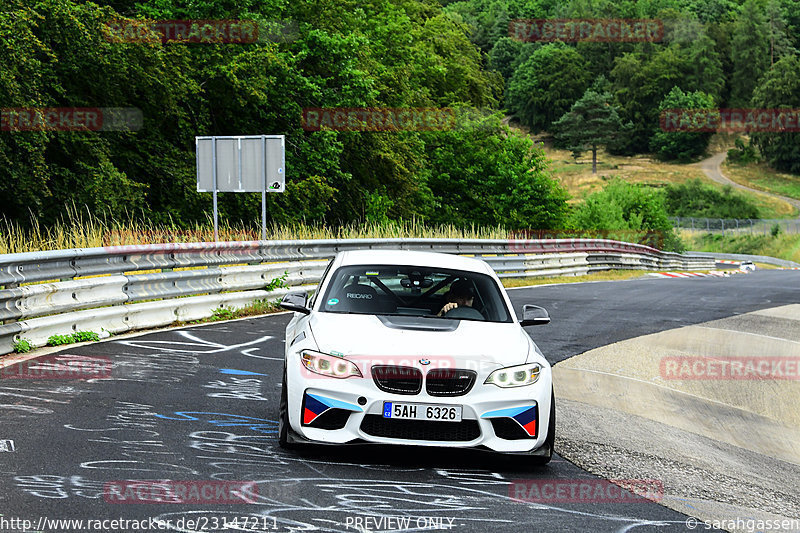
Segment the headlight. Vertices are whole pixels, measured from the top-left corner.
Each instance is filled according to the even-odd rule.
[[[316,352],[304,351],[301,355],[302,364],[310,371],[324,376],[343,379],[354,376],[363,377],[357,366],[351,361],[338,357]]]
[[[495,371],[490,374],[484,383],[497,385],[502,388],[519,387],[533,384],[538,380],[541,368],[537,363],[528,364],[503,368]]]

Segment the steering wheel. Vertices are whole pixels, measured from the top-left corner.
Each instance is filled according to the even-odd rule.
[[[451,309],[444,314],[443,317],[448,318],[481,320],[485,320],[485,317],[477,310],[471,307],[466,306],[454,307],[456,308]]]

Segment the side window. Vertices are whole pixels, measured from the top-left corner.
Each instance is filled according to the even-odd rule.
[[[325,269],[322,274],[319,282],[310,301],[309,307],[313,308],[317,297],[320,293],[322,285],[327,277],[330,271],[333,262],[332,258],[328,263]]]

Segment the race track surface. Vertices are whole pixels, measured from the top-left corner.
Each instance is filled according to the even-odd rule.
[[[565,487],[572,481],[598,479],[557,456],[547,468],[528,469],[524,459],[446,449],[389,447],[311,448],[288,453],[277,446],[277,424],[284,328],[290,315],[286,314],[159,332],[67,349],[60,353],[110,358],[114,368],[109,380],[0,380],[0,532],[23,531],[21,519],[32,521],[32,531],[431,531],[686,531],[685,516],[649,501],[605,501],[599,497],[570,502],[555,498],[539,503],[514,501],[514,481],[522,480],[542,486],[558,480]],[[551,312],[551,325],[527,328],[551,363],[623,339],[774,306],[800,302],[800,271],[760,271],[726,278],[656,279],[535,287],[509,291],[518,314],[525,303],[541,304]],[[248,481],[257,484],[248,504],[230,500],[230,495],[218,494],[211,503],[122,503],[109,496],[110,487],[125,487],[123,480],[169,480],[213,484]],[[95,528],[102,519],[149,520],[145,527]],[[56,519],[84,520],[82,524],[53,524]]]

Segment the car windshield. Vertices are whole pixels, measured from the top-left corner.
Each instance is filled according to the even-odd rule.
[[[320,307],[321,312],[360,314],[413,316],[430,318],[498,322],[511,322],[511,317],[497,283],[488,275],[465,271],[413,266],[360,265],[341,267],[332,274]]]

